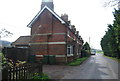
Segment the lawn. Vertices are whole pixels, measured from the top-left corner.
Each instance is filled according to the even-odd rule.
[[[96,51],[96,53],[103,54],[103,52],[101,51]]]
[[[67,64],[67,65],[71,66],[75,66],[79,65],[83,62],[89,58],[90,57],[82,57],[84,58],[79,58]]]
[[[114,58],[116,57],[112,57],[106,56],[104,54],[104,56],[116,61],[120,63],[120,59]]]

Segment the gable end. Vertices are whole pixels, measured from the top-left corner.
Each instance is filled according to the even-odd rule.
[[[41,14],[46,8],[49,12],[50,12],[60,21],[61,21],[62,24],[65,24],[65,21],[61,18],[54,12],[49,8],[46,6],[42,9],[42,10],[38,12],[38,13],[33,19],[27,26],[28,27],[30,27],[31,29],[32,25]]]

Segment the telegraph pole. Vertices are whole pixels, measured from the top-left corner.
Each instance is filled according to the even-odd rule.
[[[90,36],[89,38],[89,54],[90,52]]]
[[[118,9],[120,9],[120,0],[118,2]]]

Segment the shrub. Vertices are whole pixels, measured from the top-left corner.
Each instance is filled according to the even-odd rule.
[[[44,81],[48,81],[50,79],[47,74],[41,73],[43,74],[39,73],[35,73],[33,77],[32,78],[32,79],[37,80]]]

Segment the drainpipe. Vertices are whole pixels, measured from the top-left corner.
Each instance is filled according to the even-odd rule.
[[[65,38],[66,46],[65,50],[66,52],[66,56],[65,54],[66,58],[65,56],[66,62],[66,64],[68,60],[67,57],[67,26],[65,32],[66,30]]]
[[[47,43],[47,49],[48,61],[48,65],[49,63],[49,46],[48,48],[49,45],[48,44],[49,40],[48,42],[49,38],[49,35],[47,33],[47,41],[46,39]]]
[[[52,33],[52,34],[48,35],[50,34],[47,34],[47,41],[46,39],[47,43],[47,49],[48,61],[48,65],[49,63],[49,54],[50,56],[49,51],[49,46],[48,41],[49,43],[49,38],[50,38],[53,33],[53,16],[51,18],[52,20],[51,25],[52,29],[51,27]]]

